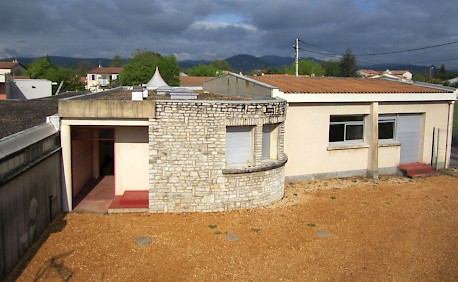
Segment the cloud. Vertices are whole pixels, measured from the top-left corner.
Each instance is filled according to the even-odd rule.
[[[458,35],[456,31],[458,7],[453,0],[431,1],[421,0],[413,1],[383,0],[379,1],[357,0],[303,0],[264,1],[224,0],[219,1],[205,0],[176,0],[98,1],[23,0],[3,2],[0,13],[3,23],[0,27],[0,57],[54,55],[96,57],[100,56],[111,57],[117,54],[127,58],[137,49],[146,49],[166,54],[183,54],[176,56],[188,59],[208,59],[226,58],[235,54],[294,56],[293,44],[296,37],[306,42],[301,47],[308,50],[323,52],[331,50],[340,55],[349,47],[357,54],[393,51],[433,45],[458,40]],[[423,62],[448,65],[458,68],[458,60],[440,61],[449,58],[456,58],[456,44],[433,49],[389,55],[357,58],[369,63],[404,62],[412,63]],[[301,57],[316,57],[322,59],[332,57],[331,53],[327,56],[303,51]]]

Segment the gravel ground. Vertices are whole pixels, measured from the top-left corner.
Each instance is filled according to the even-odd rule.
[[[91,214],[67,214],[56,220],[40,242],[32,248],[29,258],[24,261],[25,268],[18,268],[12,278],[21,281],[197,281],[293,281],[326,280],[353,281],[357,280],[382,281],[458,281],[458,178],[446,175],[411,180],[399,177],[385,177],[376,181],[363,178],[336,179],[287,184],[284,199],[266,208],[218,213],[138,214],[95,215]]]

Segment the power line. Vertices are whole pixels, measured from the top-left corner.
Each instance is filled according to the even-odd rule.
[[[300,47],[297,49],[304,51],[317,54],[328,56],[340,59],[340,58],[342,55],[335,53],[337,54],[332,54],[320,52],[307,49],[305,49]],[[358,60],[361,62],[367,64],[377,64],[377,62],[362,60]]]
[[[310,50],[299,47],[298,49],[304,51],[312,53],[324,55],[329,56],[335,57],[339,57],[342,55],[338,55],[326,53],[315,51]]]
[[[372,56],[383,55],[400,53],[407,52],[422,50],[439,47],[443,46],[450,45],[458,43],[458,41],[456,41],[452,42],[446,43],[423,47],[410,49],[404,50],[395,51],[378,53],[361,54],[357,54],[354,56]]]
[[[333,54],[340,55],[340,52],[338,52],[328,49],[325,48],[314,44],[308,43],[300,39],[298,40],[303,43],[311,46],[314,47],[318,48],[331,53]]]
[[[323,50],[332,54],[323,53],[306,49],[300,48],[300,49],[304,51],[318,54],[335,57],[336,58],[341,58],[342,56],[342,52],[340,52],[333,50],[328,49],[318,45],[306,42],[300,39],[298,40],[303,43]],[[358,59],[359,62],[366,64],[379,64],[382,62],[377,62],[365,60]]]
[[[355,54],[353,55],[357,57],[368,56],[372,56],[392,54],[408,52],[434,48],[450,45],[458,43],[458,41],[453,41],[455,42],[450,42],[446,43],[423,47],[407,49],[408,50],[402,50],[386,52],[377,53],[361,54]],[[311,50],[302,48],[299,48],[300,50],[317,54],[335,57],[338,58],[342,56],[338,52],[310,43],[304,41],[300,39],[298,40],[303,43],[325,51],[330,53],[325,53]],[[360,62],[372,64],[376,64],[378,62],[372,62],[364,60],[359,59]],[[440,60],[433,60],[436,61],[447,61],[458,60],[458,58],[454,59]],[[423,63],[421,62],[415,62],[418,63]],[[428,62],[430,61],[426,61],[424,62]]]
[[[411,64],[427,63],[429,63],[433,61],[436,62],[440,62],[453,61],[458,60],[458,58],[455,58],[451,59],[440,59],[438,60],[434,59],[426,61],[420,61],[414,62]]]

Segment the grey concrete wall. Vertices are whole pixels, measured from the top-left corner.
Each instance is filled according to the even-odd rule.
[[[59,100],[59,117],[64,118],[114,118],[118,119],[125,118],[150,118],[155,116],[155,101],[142,101],[120,100],[74,100]]]
[[[259,82],[255,83],[248,78],[241,79],[235,75],[229,75],[222,76],[205,82],[203,84],[203,89],[208,92],[213,93],[229,96],[244,97],[248,98],[263,99],[271,99],[271,93],[273,88],[271,87],[261,85]]]
[[[204,101],[189,102],[169,101],[156,101],[156,118],[150,119],[149,132],[150,212],[221,211],[233,209],[265,206],[282,197],[284,189],[284,165],[286,157],[283,151],[284,125],[286,103],[282,101],[242,102]],[[253,126],[253,160],[250,167],[226,167],[226,126],[241,126],[248,125]],[[277,144],[278,160],[262,161],[262,124],[275,124],[279,126]]]
[[[12,269],[28,248],[38,237],[48,225],[52,217],[61,212],[62,192],[62,172],[60,147],[58,133],[38,141],[33,145],[26,147],[0,159],[0,166],[3,166],[3,172],[0,176],[0,281],[4,278]]]

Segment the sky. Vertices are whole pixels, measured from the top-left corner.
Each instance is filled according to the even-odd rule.
[[[444,65],[448,68],[458,69],[458,6],[456,0],[304,0],[284,0],[280,1],[250,0],[96,0],[89,1],[76,0],[1,0],[0,17],[2,21],[0,28],[0,58],[15,57],[37,57],[46,55],[90,58],[95,57],[112,58],[115,54],[128,59],[138,49],[154,51],[166,55],[175,55],[178,60],[205,60],[224,59],[237,54],[248,54],[256,56],[271,55],[294,57],[295,53],[293,46],[296,38],[301,39],[299,57],[303,58],[312,57],[323,60],[335,60],[349,48],[357,56],[358,64],[408,63],[420,65]],[[447,45],[415,51],[369,56],[362,56],[366,54],[393,52],[452,43]]]

